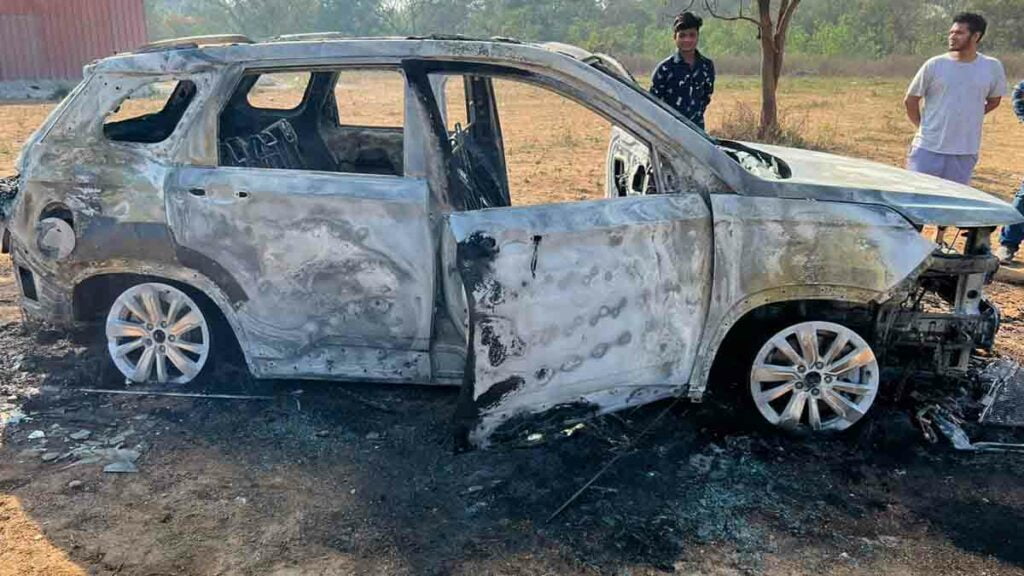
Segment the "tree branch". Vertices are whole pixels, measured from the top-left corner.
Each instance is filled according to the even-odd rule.
[[[775,36],[777,49],[782,52],[788,34],[788,30],[794,14],[799,5],[801,0],[792,0],[792,3],[787,6],[785,11],[782,11],[782,6],[780,6],[780,16],[776,25]],[[787,0],[783,0],[783,5],[787,4]]]
[[[795,13],[801,1],[802,0],[793,0],[784,11],[780,5],[780,15],[778,23],[776,27],[777,33],[781,34],[784,38],[788,30],[788,28]],[[786,4],[785,0],[782,5]]]
[[[204,0],[206,4],[222,11],[234,24],[239,29],[236,31],[243,33],[251,33],[238,13],[237,13],[233,4],[224,0]]]
[[[727,16],[717,13],[716,9],[717,5],[717,0],[704,0],[705,8],[712,17],[724,21],[746,21],[754,24],[763,33],[762,23],[754,19],[743,14],[743,4],[742,0],[739,5],[738,15],[734,16]]]
[[[778,13],[776,20],[777,23],[781,24],[784,15],[789,5],[789,0],[780,0],[779,6]]]
[[[768,50],[775,51],[775,45],[774,24],[772,20],[771,7],[771,0],[756,0],[757,4],[761,32],[760,37],[762,45],[762,51]]]

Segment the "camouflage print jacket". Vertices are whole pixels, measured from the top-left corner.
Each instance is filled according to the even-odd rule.
[[[1017,86],[1013,92],[1012,100],[1013,102],[1013,108],[1016,115],[1021,122],[1024,122],[1024,81],[1021,81]]]

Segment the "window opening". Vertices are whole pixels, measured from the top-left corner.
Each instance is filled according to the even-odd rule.
[[[156,143],[164,141],[172,134],[197,93],[196,85],[190,79],[179,81],[163,81],[148,83],[138,87],[129,93],[104,119],[103,131],[106,138],[113,141],[143,143]]]
[[[220,117],[218,139],[220,165],[267,169],[302,170],[401,176],[404,172],[404,125],[405,77],[395,69],[342,69],[273,73],[285,79],[279,81],[279,86],[290,86],[291,94],[287,99],[278,94],[277,103],[288,103],[278,108],[262,107],[266,94],[253,96],[253,90],[259,90],[262,75],[254,72],[244,76]],[[294,78],[307,78],[305,85]]]

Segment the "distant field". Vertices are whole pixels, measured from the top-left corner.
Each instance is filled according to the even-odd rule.
[[[786,78],[780,91],[781,112],[788,124],[802,125],[805,138],[826,142],[838,153],[902,166],[913,134],[912,127],[905,117],[902,100],[906,85],[906,81],[847,78]],[[1016,119],[1007,98],[1001,107],[986,117],[981,156],[974,183],[976,187],[1005,198],[1011,197],[1024,175],[1024,127]],[[757,79],[742,77],[728,77],[721,80],[710,111],[709,128],[712,134],[740,102],[757,110],[759,104]]]
[[[510,84],[499,87],[512,188],[517,202],[528,203],[572,200],[602,195],[605,154],[609,125],[587,110],[528,86]],[[901,100],[906,85],[904,80],[841,78],[786,78],[780,90],[781,113],[787,126],[798,128],[807,141],[839,153],[901,166],[913,132],[904,117]],[[1007,102],[986,119],[982,155],[975,182],[975,186],[1008,199],[1024,175],[1024,127],[1016,121]],[[54,103],[35,104],[0,104],[0,176],[13,173],[15,159],[22,143],[45,118]],[[741,116],[741,107],[758,110],[759,90],[756,77],[721,77],[707,118],[711,134]],[[349,110],[358,110],[359,122],[371,120],[378,109],[383,114],[391,114],[395,103],[379,98],[380,92],[368,88],[338,94],[347,99]],[[276,92],[269,90],[263,96],[269,99],[288,99],[287,86]]]

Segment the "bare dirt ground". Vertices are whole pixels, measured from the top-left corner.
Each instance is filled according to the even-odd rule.
[[[882,407],[870,424],[851,436],[814,442],[768,434],[735,417],[728,404],[659,404],[598,421],[571,437],[530,449],[453,454],[449,426],[456,390],[278,381],[256,383],[228,365],[188,390],[272,395],[271,401],[164,399],[85,395],[69,387],[120,387],[95,333],[68,335],[22,327],[9,258],[0,260],[0,410],[17,406],[32,419],[9,425],[0,440],[0,574],[635,574],[811,574],[1024,574],[1024,457],[958,454],[923,442],[904,411]],[[517,202],[569,200],[600,195],[608,124],[571,105],[511,90],[503,121]],[[800,79],[783,88],[788,117],[829,147],[859,156],[900,164],[910,135],[897,106],[902,83]],[[1011,148],[1023,131],[1004,107],[988,120],[978,186],[1007,198],[1020,178],[1024,151]],[[50,105],[0,105],[0,174],[10,173],[19,143],[44,119]],[[1005,313],[998,351],[1024,360],[1024,289],[998,282],[989,289]],[[711,132],[727,120],[737,101],[756,102],[753,81],[726,78],[720,86],[710,120]],[[548,522],[550,514],[616,455],[620,459],[565,512]],[[137,467],[134,473],[102,473],[110,460]],[[82,453],[106,455],[93,463],[75,464]]]

